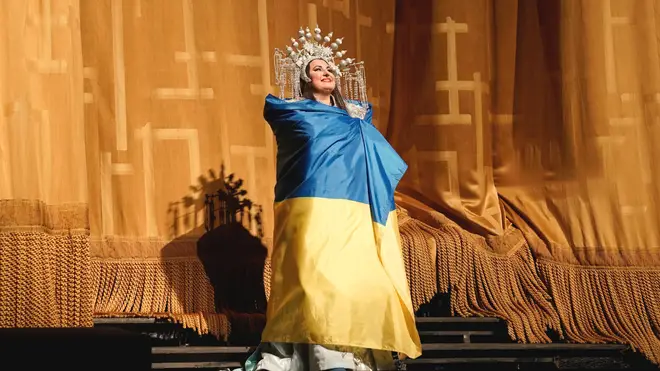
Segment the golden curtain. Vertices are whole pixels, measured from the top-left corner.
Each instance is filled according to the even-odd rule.
[[[201,331],[227,336],[229,321],[215,311],[214,293],[195,246],[204,229],[204,195],[222,188],[223,176],[232,173],[243,180],[250,199],[263,207],[264,245],[270,245],[275,143],[261,115],[265,93],[274,92],[272,49],[284,47],[300,26],[318,26],[343,37],[349,56],[365,61],[376,123],[410,165],[397,197],[406,265],[416,306],[440,291],[452,291],[452,308],[458,315],[492,315],[507,319],[511,336],[522,341],[547,341],[546,328],[556,329],[571,341],[619,341],[632,344],[657,362],[660,358],[659,262],[656,152],[651,145],[659,136],[660,75],[656,23],[660,13],[653,0],[469,0],[161,0],[8,0],[0,4],[0,103],[0,325],[89,326],[92,316],[167,315]]]
[[[82,60],[79,21],[79,2],[74,0],[47,1],[43,2],[13,0],[0,3],[0,117],[0,327],[49,326],[89,326],[92,322],[92,289],[89,277],[89,225],[87,215],[88,208],[82,90]]]
[[[571,341],[588,342],[618,341],[631,344],[656,362],[660,361],[660,246],[658,242],[658,159],[653,143],[660,139],[659,120],[660,74],[658,32],[660,9],[653,0],[560,0],[436,1],[398,2],[397,11],[393,92],[388,137],[412,167],[400,188],[400,203],[417,222],[402,219],[405,246],[430,248],[436,279],[425,286],[422,298],[439,289],[452,291],[452,309],[460,315],[495,315],[508,319],[510,335],[522,341],[549,341],[545,330],[552,327]],[[419,264],[428,272],[430,263]]]
[[[95,315],[168,315],[202,332],[225,336],[229,333],[227,317],[216,313],[213,290],[197,251],[197,241],[204,232],[204,195],[218,191],[225,175],[232,173],[242,180],[249,199],[263,207],[264,245],[268,246],[272,232],[272,208],[275,177],[275,157],[274,138],[262,115],[265,94],[276,91],[272,65],[274,48],[283,49],[297,33],[298,27],[319,24],[325,32],[334,31],[337,37],[345,37],[350,54],[375,67],[370,70],[371,94],[380,117],[387,117],[386,106],[390,86],[392,35],[384,32],[394,19],[393,2],[371,1],[292,1],[258,0],[242,1],[192,0],[97,0],[82,2],[81,7],[87,159],[89,178],[92,269],[96,291]],[[228,269],[235,263],[224,257],[225,262],[214,262],[217,269]]]

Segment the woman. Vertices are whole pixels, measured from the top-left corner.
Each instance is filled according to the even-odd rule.
[[[363,102],[345,101],[338,89],[337,77],[355,83],[358,97],[365,97],[364,76],[349,59],[334,64],[334,56],[343,57],[343,52],[333,53],[341,43],[340,38],[327,47],[331,34],[322,39],[317,26],[314,38],[309,31],[300,31],[302,48],[295,50],[289,46],[287,57],[275,56],[278,81],[294,81],[293,99],[285,100],[270,95],[266,98],[264,116],[273,130],[278,146],[274,212],[275,220],[274,243],[271,259],[272,273],[266,327],[262,335],[262,343],[246,364],[246,370],[360,370],[393,369],[392,351],[414,358],[421,353],[400,246],[393,193],[407,166],[371,123],[371,107]],[[286,73],[297,79],[285,78]]]

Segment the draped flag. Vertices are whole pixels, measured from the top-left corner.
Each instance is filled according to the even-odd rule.
[[[267,324],[262,336],[263,342],[314,343],[396,351],[414,358],[421,354],[421,345],[415,326],[414,315],[401,250],[393,194],[407,167],[405,163],[371,123],[371,108],[364,119],[350,116],[347,111],[311,100],[285,101],[269,95],[265,101],[264,115],[275,135],[278,147],[274,213],[275,219],[274,243],[271,260],[272,267],[271,290],[267,313]]]

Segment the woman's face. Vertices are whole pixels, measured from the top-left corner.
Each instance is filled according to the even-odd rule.
[[[317,59],[310,62],[309,67],[309,76],[311,80],[311,84],[314,91],[318,93],[330,94],[335,88],[335,79],[333,73],[329,70],[330,66],[325,61],[320,59]]]

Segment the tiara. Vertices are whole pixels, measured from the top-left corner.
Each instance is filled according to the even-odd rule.
[[[298,39],[291,38],[291,45],[286,46],[285,52],[279,49],[275,49],[274,62],[276,84],[278,85],[281,99],[300,99],[302,95],[300,83],[301,78],[307,82],[311,81],[305,70],[307,66],[312,60],[319,59],[324,60],[329,66],[335,77],[339,91],[347,99],[357,101],[366,107],[367,103],[366,78],[363,62],[358,62],[351,58],[343,58],[346,54],[345,50],[338,50],[342,44],[343,38],[338,38],[332,41],[333,32],[329,32],[326,36],[322,36],[321,30],[318,26],[313,30],[300,28],[298,32]]]

